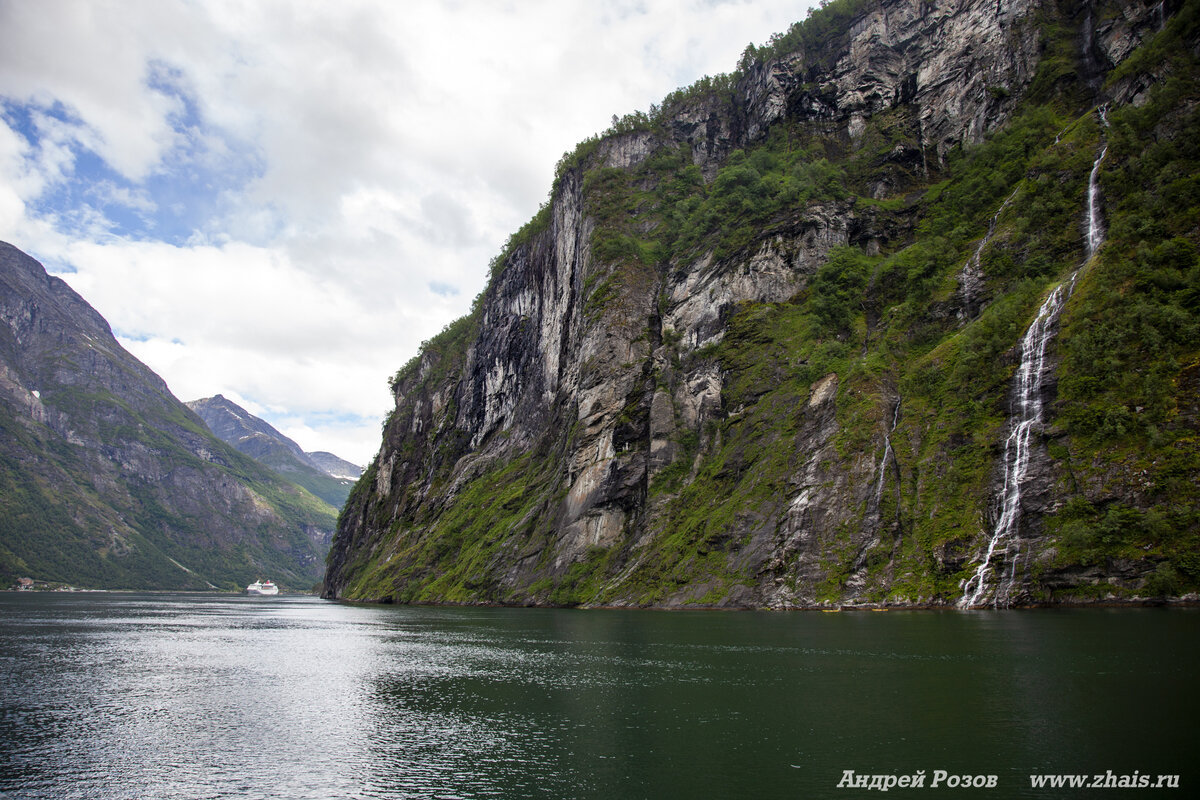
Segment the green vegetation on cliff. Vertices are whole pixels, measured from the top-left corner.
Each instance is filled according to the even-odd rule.
[[[818,70],[825,50],[868,5],[844,0],[744,56],[737,77],[707,81],[583,144],[560,162],[555,192],[578,191],[587,221],[589,262],[574,274],[583,333],[577,392],[539,410],[538,426],[517,419],[473,442],[463,414],[440,412],[414,437],[427,397],[471,401],[470,348],[482,346],[482,311],[452,326],[396,378],[403,397],[385,431],[385,454],[409,479],[365,477],[344,514],[326,588],[338,596],[425,602],[704,605],[955,602],[978,564],[994,525],[1021,340],[1052,288],[1080,271],[1050,347],[1045,423],[1037,435],[1020,536],[1006,551],[1026,603],[1095,598],[1174,597],[1200,590],[1200,111],[1200,3],[1187,2],[1100,86],[1080,63],[1079,19],[1052,3],[1037,14],[1040,62],[1021,97],[993,86],[991,101],[1011,104],[1004,123],[978,142],[940,153],[923,140],[917,108],[900,102],[867,118],[853,137],[844,128],[793,110],[713,163],[697,160],[694,142],[671,139],[672,114],[693,101],[737,105],[731,87],[777,56],[801,50]],[[763,263],[784,263],[798,278],[789,296],[724,303],[687,329],[674,326],[697,291],[719,296],[717,275],[748,282]],[[498,260],[488,292],[552,244],[553,213],[547,205]],[[1086,264],[1084,220],[1089,176],[1102,151],[1099,184],[1108,239]],[[605,147],[618,139],[649,151],[630,166],[612,166]],[[606,362],[602,347],[641,314],[647,326]],[[611,490],[609,504],[588,511],[600,467]],[[1101,20],[1117,19],[1117,3],[1098,8]],[[1102,113],[1097,104],[1112,94],[1124,97]],[[595,434],[607,418],[610,437]]]

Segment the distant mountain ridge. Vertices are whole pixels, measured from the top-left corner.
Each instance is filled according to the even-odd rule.
[[[306,454],[311,462],[323,471],[335,478],[345,478],[355,481],[363,474],[363,467],[347,461],[332,453],[324,451],[314,451]]]
[[[336,518],[330,506],[219,440],[169,389],[163,380],[117,343],[105,319],[61,279],[48,275],[42,265],[10,244],[0,242],[0,586],[22,577],[89,588],[132,589],[238,589],[262,575],[288,589],[307,590],[318,580]]]
[[[261,462],[339,509],[345,502],[353,483],[361,476],[362,469],[333,454],[324,452],[307,453],[295,442],[281,433],[268,423],[219,394],[212,397],[186,402],[187,406],[200,417],[216,436],[239,451]]]

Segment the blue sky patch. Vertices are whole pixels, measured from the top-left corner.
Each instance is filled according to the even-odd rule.
[[[194,99],[186,92],[179,71],[160,65],[152,65],[147,83],[154,91],[177,98],[179,110],[168,118],[176,140],[143,181],[132,181],[105,161],[89,144],[99,135],[59,101],[47,106],[0,98],[0,117],[31,147],[26,157],[29,168],[41,171],[47,183],[39,196],[25,199],[30,215],[53,220],[58,229],[72,236],[160,241],[184,246],[198,232],[204,233],[232,210],[233,196],[265,171],[263,156],[250,144],[238,141],[221,130],[206,125]],[[54,148],[63,148],[70,158],[52,158]],[[50,163],[59,163],[61,174],[47,168]]]
[[[430,291],[440,296],[447,297],[458,295],[460,291],[457,287],[445,282],[437,281],[432,281],[427,284]]]

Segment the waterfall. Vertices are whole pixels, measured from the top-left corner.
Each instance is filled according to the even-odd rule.
[[[894,461],[895,457],[890,441],[890,435],[895,431],[898,421],[901,403],[898,398],[894,408],[893,417],[890,429],[885,435],[885,449],[880,463],[878,480],[875,495],[875,508],[878,509],[881,502],[884,486],[889,458]]]
[[[989,542],[985,556],[973,576],[965,583],[962,606],[969,608],[978,605],[988,589],[987,576],[997,552],[1009,556],[1013,536],[1017,531],[1021,510],[1022,484],[1028,469],[1032,435],[1042,422],[1042,405],[1041,392],[1044,376],[1046,346],[1053,334],[1056,320],[1074,283],[1076,273],[1057,286],[1039,309],[1037,316],[1021,341],[1021,361],[1015,377],[1014,396],[1015,423],[1005,443],[1001,513]],[[994,604],[1000,605],[1002,598],[998,592]]]
[[[976,268],[980,267],[980,262],[982,251],[993,235],[997,224],[1000,217],[1012,201],[1019,189],[1015,188],[1002,204],[996,213],[989,222],[988,230],[968,262],[968,266],[973,264]]]
[[[1107,151],[1107,142],[1095,161],[1089,177],[1087,196],[1086,235],[1086,250],[1085,265],[1093,257],[1103,241],[1105,233],[1100,216],[1100,203],[1098,179],[1099,169]],[[1102,105],[1098,110],[1101,122],[1107,127],[1106,107]]]
[[[958,319],[965,319],[973,315],[971,308],[973,298],[978,291],[982,283],[982,272],[981,257],[984,249],[992,237],[999,219],[1017,193],[1019,186],[1012,191],[989,222],[988,228],[984,236],[959,273],[959,292],[963,299],[963,308],[957,313]]]
[[[1015,584],[1019,543],[1016,539],[1021,513],[1022,486],[1028,470],[1033,433],[1042,426],[1042,390],[1045,374],[1047,345],[1054,334],[1058,318],[1073,289],[1078,274],[1093,257],[1103,242],[1105,232],[1100,218],[1098,177],[1099,169],[1107,151],[1106,143],[1093,163],[1088,182],[1085,219],[1086,254],[1084,263],[1054,289],[1043,303],[1021,342],[1021,358],[1013,386],[1014,410],[1012,429],[1005,443],[1003,462],[1004,470],[1001,494],[1001,511],[983,559],[973,576],[964,583],[960,607],[971,608],[980,605],[988,593],[988,575],[993,569],[993,558],[999,556],[1008,558],[1011,570],[1007,580],[993,595],[992,606],[1009,605]],[[1106,109],[1102,105],[1098,110],[1101,122],[1107,127]]]

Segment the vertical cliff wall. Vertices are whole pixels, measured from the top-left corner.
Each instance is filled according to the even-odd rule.
[[[1049,410],[1037,433],[1024,499],[1007,603],[1181,595],[1197,588],[1196,495],[1195,415],[1196,233],[1191,186],[1167,186],[1196,163],[1196,4],[883,0],[833,3],[761,48],[748,48],[736,74],[702,81],[565,154],[547,207],[510,239],[471,315],[450,326],[394,377],[395,407],[381,449],[344,509],[327,567],[326,596],[394,601],[805,607],[827,603],[955,603],[983,559],[997,518],[1019,345],[1048,290],[1083,267],[1052,347],[1042,396]],[[1086,253],[1082,226],[1090,170],[1106,144],[1110,149],[1098,182],[1113,235],[1095,258]],[[1156,349],[1126,332],[1130,297],[1145,306]],[[1125,379],[1132,363],[1155,373],[1134,388]]]

